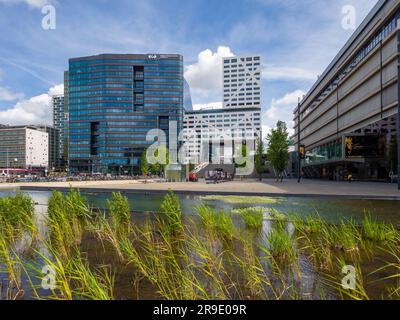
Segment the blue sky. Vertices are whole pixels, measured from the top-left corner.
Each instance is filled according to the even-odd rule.
[[[221,57],[234,54],[261,54],[263,61],[263,125],[267,130],[278,120],[291,121],[293,108],[299,96],[308,90],[351,35],[354,30],[345,30],[342,26],[342,6],[353,5],[356,11],[356,25],[360,23],[377,1],[373,0],[173,0],[67,0],[0,0],[0,124],[52,122],[48,94],[62,90],[63,74],[69,58],[102,53],[178,53],[184,55],[186,71],[185,75],[191,87],[193,101],[197,108],[211,105],[218,106],[222,98],[221,87],[222,83]],[[42,28],[42,7],[50,3],[56,8],[56,30],[46,30]]]

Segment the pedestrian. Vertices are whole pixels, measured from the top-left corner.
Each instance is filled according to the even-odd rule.
[[[390,183],[393,183],[394,181],[394,173],[392,169],[389,174],[389,179]]]
[[[353,179],[353,177],[351,173],[348,174],[348,179],[349,183],[351,183]]]

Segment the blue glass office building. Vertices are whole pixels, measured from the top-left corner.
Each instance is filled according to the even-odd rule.
[[[166,134],[168,145],[172,142],[168,140],[169,134],[169,125],[170,121],[176,121],[178,134],[183,125],[183,94],[184,90],[183,69],[183,59],[181,55],[105,54],[94,56],[69,59],[69,75],[68,79],[69,105],[69,164],[71,173],[139,173],[140,159],[143,152],[152,142],[146,142],[146,135],[150,129],[162,129]]]

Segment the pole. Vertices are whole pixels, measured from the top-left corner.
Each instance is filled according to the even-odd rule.
[[[302,182],[301,181],[301,153],[300,128],[300,120],[301,122],[300,115],[300,97],[298,100],[298,109],[297,107],[298,115],[298,137],[297,142],[298,140],[298,183]]]
[[[398,168],[397,172],[398,178],[398,190],[400,190],[400,19],[398,20],[397,21],[397,32],[398,52],[398,78],[397,83],[398,81],[398,102],[397,121],[397,159],[398,163],[397,164]]]
[[[9,150],[7,147],[7,151],[6,155],[7,153],[6,161],[7,173],[7,177],[9,177]]]

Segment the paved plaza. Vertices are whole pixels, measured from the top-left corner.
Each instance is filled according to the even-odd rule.
[[[98,192],[105,192],[116,191],[136,193],[163,193],[170,189],[177,193],[186,194],[215,194],[238,195],[290,196],[334,197],[351,198],[400,199],[400,191],[397,190],[397,184],[381,183],[357,182],[350,183],[346,182],[339,182],[312,180],[303,180],[300,184],[295,180],[287,180],[282,183],[271,180],[265,180],[261,182],[253,180],[251,181],[236,181],[217,184],[206,184],[205,182],[191,183],[166,183],[146,181],[104,181],[72,182],[32,183],[4,184],[0,185],[0,190],[11,189],[36,190],[58,190],[73,187],[79,188],[83,191]]]

